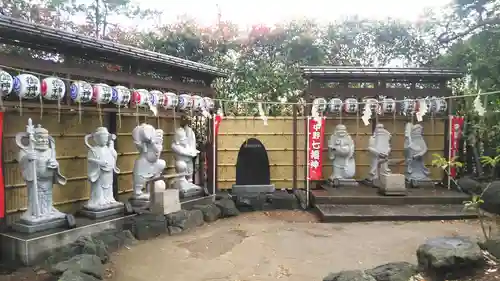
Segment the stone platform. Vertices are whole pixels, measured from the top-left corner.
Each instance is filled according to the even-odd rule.
[[[122,230],[126,219],[136,215],[122,216],[124,215],[118,215],[96,220],[83,217],[76,217],[77,227],[72,229],[62,228],[58,228],[30,234],[16,232],[12,230],[0,233],[0,241],[1,257],[3,261],[21,264],[27,266],[33,265],[43,260],[54,250],[74,242],[81,236],[96,234],[105,230],[113,229]]]
[[[328,188],[313,190],[311,192],[311,203],[323,222],[344,222],[367,221],[424,220],[449,220],[475,218],[478,217],[473,213],[467,213],[463,212],[463,202],[471,199],[469,195],[440,186],[411,189],[407,189],[407,196],[385,196],[378,193],[378,189],[361,184],[357,187],[350,187]]]

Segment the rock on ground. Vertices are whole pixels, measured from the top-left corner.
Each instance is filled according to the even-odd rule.
[[[465,193],[470,194],[481,194],[485,186],[483,184],[476,180],[470,177],[466,176],[463,177],[458,179],[457,182],[459,186]]]
[[[324,281],[377,281],[372,276],[360,270],[354,270],[352,271],[343,271],[335,273],[331,273],[322,280]]]
[[[145,214],[138,215],[132,218],[126,223],[128,224],[127,228],[129,228],[134,235],[136,239],[141,240],[145,240],[153,238],[167,233],[167,228],[165,216],[163,215],[149,214],[147,213]]]
[[[455,275],[459,277],[467,274],[483,264],[483,256],[479,247],[478,244],[466,237],[436,237],[428,240],[417,248],[417,257],[419,269],[433,276],[437,276],[437,278],[455,278]]]
[[[211,222],[215,221],[219,218],[221,214],[221,210],[214,204],[209,204],[205,205],[197,205],[193,206],[193,209],[200,210],[203,214],[203,218],[205,222]]]
[[[498,259],[500,259],[500,238],[498,237],[494,237],[496,238],[491,238],[486,241],[479,244],[479,246],[483,249],[487,251],[491,254]]]
[[[364,271],[368,274],[374,277],[377,281],[407,281],[413,276],[417,274],[417,267],[407,262],[395,262],[393,263],[389,263],[375,267],[376,268]]]
[[[303,210],[307,209],[307,193],[305,190],[295,189],[293,192],[297,199],[300,205],[300,206]]]
[[[264,193],[256,192],[254,193],[239,193],[234,196],[235,200],[235,204],[238,209],[242,211],[256,211],[271,210],[270,205],[268,201],[268,194]]]
[[[68,270],[76,272],[81,272],[92,276],[99,279],[102,279],[105,269],[102,263],[100,258],[94,255],[82,254],[84,255],[78,255],[66,261],[61,262],[52,267],[52,272],[58,275],[63,273]]]
[[[494,181],[496,182],[492,182],[489,186],[487,186],[481,198],[484,202],[481,205],[481,209],[482,209],[490,213],[496,214],[500,214],[500,181]]]
[[[299,207],[299,202],[296,196],[293,194],[288,193],[286,190],[278,190],[269,196],[269,200],[271,201],[271,204],[274,209],[284,209],[291,210],[298,209]]]
[[[204,224],[204,217],[202,211],[194,209],[195,210],[182,210],[166,215],[166,222],[168,231],[170,235],[174,235],[202,225]]]
[[[224,218],[236,216],[238,216],[240,213],[235,204],[233,200],[228,198],[224,198],[215,202],[216,206],[220,209],[221,213],[221,217]]]
[[[61,281],[98,281],[100,280],[92,276],[78,271],[68,270],[67,270],[56,280]]]

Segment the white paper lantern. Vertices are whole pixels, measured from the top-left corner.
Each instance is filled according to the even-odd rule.
[[[41,85],[40,81],[36,76],[29,74],[20,74],[14,78],[13,91],[16,95],[23,99],[34,99],[40,96]]]
[[[91,84],[85,81],[75,81],[71,84],[70,89],[70,95],[71,99],[75,102],[81,103],[85,103],[90,101],[92,100],[93,92],[93,88]]]
[[[125,106],[129,103],[131,98],[131,94],[130,90],[126,87],[118,85],[119,86],[116,86],[112,87],[112,97],[111,102],[116,105],[119,106]]]
[[[447,110],[447,101],[443,98],[439,98],[435,97],[430,99],[431,105],[431,111],[436,114],[446,114]]]
[[[209,111],[213,110],[215,108],[215,104],[213,100],[209,97],[204,97],[203,99],[205,104],[206,110]]]
[[[149,107],[150,99],[151,96],[148,90],[144,89],[137,89],[132,92],[132,103],[133,103],[138,107]]]
[[[354,114],[358,112],[359,110],[359,103],[357,99],[353,98],[347,98],[344,102],[344,112],[348,114]]]
[[[199,112],[201,112],[205,107],[204,101],[202,97],[198,95],[194,95],[193,97],[192,95],[193,105],[193,110]]]
[[[92,100],[94,103],[101,104],[107,104],[111,102],[113,96],[113,92],[112,87],[106,84],[100,83],[98,84],[94,84],[93,87],[93,91]]]
[[[373,98],[365,98],[364,100],[363,98],[364,106],[368,105],[371,111],[373,112],[377,112],[378,104],[379,103],[377,99]]]
[[[48,77],[44,79],[43,78],[41,85],[41,94],[44,99],[51,100],[61,100],[64,96],[66,91],[66,87],[64,81],[57,77]]]
[[[400,109],[401,107],[401,112],[403,115],[412,114],[416,112],[417,108],[417,104],[415,100],[413,99],[411,99],[405,98],[401,103]]]
[[[0,69],[0,89],[1,93],[0,93],[2,96],[6,96],[10,94],[12,92],[13,88],[14,80],[12,76],[7,72],[3,70]]]
[[[153,90],[149,92],[150,97],[149,98],[150,105],[155,106],[161,105],[160,104],[159,102],[161,98],[163,101],[163,97],[164,95],[161,91],[155,90]]]
[[[178,96],[174,93],[170,92],[166,92],[164,95],[164,100],[165,98],[163,105],[165,109],[171,109],[175,108],[178,104]]]
[[[192,108],[193,106],[193,100],[191,96],[187,94],[182,94],[180,95],[179,96],[178,105],[178,109],[181,110],[187,110]]]
[[[319,113],[322,113],[326,111],[327,107],[327,101],[323,98],[317,98],[313,100],[313,107],[316,107]]]
[[[396,112],[396,102],[394,99],[390,98],[384,98],[381,105],[382,111],[384,114],[388,114]]]
[[[331,98],[329,102],[329,111],[333,113],[340,113],[342,110],[343,105],[343,101],[339,98]]]

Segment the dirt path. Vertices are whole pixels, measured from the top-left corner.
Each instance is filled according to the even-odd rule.
[[[187,234],[174,237],[165,237],[144,242],[130,249],[125,249],[115,254],[112,259],[115,271],[113,280],[120,281],[257,281],[286,280],[291,281],[320,280],[331,271],[357,268],[362,269],[369,268],[386,262],[397,261],[415,262],[415,250],[428,237],[448,235],[461,235],[479,237],[480,229],[475,222],[457,222],[369,223],[334,224],[314,223],[314,217],[300,212],[274,212],[272,213],[253,213],[231,219],[221,220],[197,229]]]

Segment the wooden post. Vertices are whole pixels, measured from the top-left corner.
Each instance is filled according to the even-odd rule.
[[[293,172],[292,185],[293,189],[297,189],[297,144],[298,140],[297,131],[297,105],[293,104],[295,105],[292,105],[292,116],[293,114],[292,126],[293,140],[292,138],[293,147],[293,151],[292,155],[293,159],[292,158],[293,166]]]
[[[5,157],[5,145],[3,141],[3,133],[5,128],[4,124],[5,112],[0,112],[0,151],[1,155],[0,170],[0,230],[4,230],[7,226],[6,215],[7,208],[6,207],[6,198],[5,181],[6,183],[5,176],[5,163],[4,165]]]

